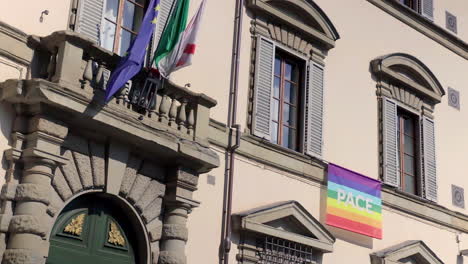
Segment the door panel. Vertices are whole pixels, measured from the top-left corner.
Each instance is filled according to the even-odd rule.
[[[106,203],[100,202],[93,199],[86,199],[82,202],[71,204],[58,218],[51,233],[49,256],[47,260],[47,264],[57,264],[61,263],[74,264],[99,264],[104,263],[127,264],[132,264],[136,263],[136,258],[134,253],[131,227],[122,214],[122,212]]]

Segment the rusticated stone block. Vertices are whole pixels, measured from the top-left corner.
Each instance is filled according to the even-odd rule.
[[[8,232],[9,227],[12,216],[7,214],[1,214],[0,217],[0,232],[4,233]]]
[[[137,175],[137,176],[133,185],[128,195],[128,200],[133,203],[137,202],[142,195],[148,186],[148,185],[151,179],[148,177],[141,175]]]
[[[155,164],[151,161],[145,160],[139,174],[147,176],[151,178],[156,179],[162,181],[165,179],[166,172],[164,168]]]
[[[31,250],[23,249],[6,249],[3,258],[3,264],[34,264],[41,263],[42,256],[39,256],[39,254]]]
[[[125,173],[124,177],[121,184],[120,193],[126,196],[130,191],[131,190],[136,178],[137,172],[140,166],[142,161],[138,158],[134,156],[130,156]]]
[[[162,238],[165,239],[175,239],[180,240],[187,241],[188,237],[188,230],[186,226],[178,224],[164,224],[163,227],[162,234]]]
[[[34,201],[41,202],[47,205],[49,204],[50,200],[50,194],[51,190],[50,186],[45,185],[35,184],[26,183],[24,184],[19,184],[16,190],[16,195],[15,199],[18,201]]]
[[[63,208],[64,203],[60,197],[56,192],[52,192],[51,195],[50,199],[50,203],[47,209],[47,213],[51,216],[53,217],[54,216]]]
[[[92,167],[93,175],[94,186],[97,187],[103,187],[105,184],[105,149],[103,144],[99,144],[94,142],[90,142],[89,147],[91,154]]]
[[[16,215],[11,218],[9,229],[10,233],[27,233],[34,234],[42,236],[45,236],[45,231],[42,224],[40,222],[35,216],[27,215]]]
[[[155,180],[152,180],[147,187],[143,194],[137,202],[135,206],[141,211],[142,211],[156,198],[164,195],[165,189],[165,185]]]
[[[83,154],[78,152],[72,152],[79,175],[83,188],[88,189],[92,188],[94,184],[93,181],[92,170],[91,161],[88,155]]]
[[[3,200],[14,200],[16,193],[17,184],[9,183],[3,185],[1,190],[1,194],[0,198]]]
[[[162,236],[162,232],[163,226],[162,221],[158,219],[155,219],[152,221],[146,226],[147,230],[149,230],[150,241],[152,242],[160,240]]]
[[[180,253],[169,251],[161,251],[159,254],[159,264],[187,264],[186,257],[181,251]]]
[[[61,138],[65,138],[66,137],[68,132],[68,128],[63,124],[60,121],[54,120],[40,116],[36,116],[32,118],[31,118],[29,122],[29,127],[31,131],[30,132],[36,131],[40,131],[48,134],[54,136]]]
[[[145,222],[145,223],[149,223],[155,219],[159,216],[160,216],[162,208],[162,198],[156,198],[153,202],[149,203],[151,204],[145,208],[142,212],[142,217]]]
[[[52,181],[52,185],[63,201],[65,201],[72,196],[72,192],[69,186],[60,169],[61,168],[57,168],[55,172],[55,175]]]
[[[152,262],[150,263],[154,264],[158,264],[159,255],[160,251],[159,242],[154,242],[156,243],[151,243],[150,247],[151,247]]]
[[[69,186],[73,193],[76,193],[82,190],[83,188],[81,184],[80,178],[79,178],[76,166],[70,150],[66,150],[64,154],[64,157],[70,161],[65,165],[61,167],[63,171],[63,174]]]

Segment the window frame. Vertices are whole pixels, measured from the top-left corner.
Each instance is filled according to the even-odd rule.
[[[135,5],[136,8],[142,8],[143,10],[141,19],[140,26],[143,19],[148,6],[149,1],[145,0],[145,3],[143,5],[136,2],[136,0],[118,0],[117,11],[116,21],[114,22],[107,18],[105,14],[107,6],[107,2],[108,0],[104,0],[102,20],[104,22],[103,25],[104,26],[106,22],[114,25],[115,29],[112,52],[113,52],[122,56],[124,55],[120,49],[121,38],[121,34],[123,30],[130,32],[131,36],[130,45],[134,38],[135,38],[139,31],[134,31],[125,27],[122,23],[124,17],[125,5],[127,1]],[[122,51],[125,52],[127,51]]]

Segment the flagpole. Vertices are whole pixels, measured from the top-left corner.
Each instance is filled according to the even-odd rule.
[[[174,0],[171,6],[171,8],[167,18],[164,26],[163,31],[161,31],[161,35],[155,50],[154,51],[149,67],[151,68],[152,65],[154,61],[156,53],[155,55],[155,53],[158,49],[161,42],[162,41],[160,41],[163,34],[166,29],[168,23],[170,19],[175,5],[179,0]],[[153,34],[153,38],[155,35],[156,34]],[[161,73],[160,76],[161,78]]]

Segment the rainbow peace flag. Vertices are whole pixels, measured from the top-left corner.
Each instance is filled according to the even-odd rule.
[[[375,238],[382,239],[382,213],[381,190],[381,182],[367,177],[334,164],[329,164],[328,169],[328,186],[327,209],[326,224]]]

